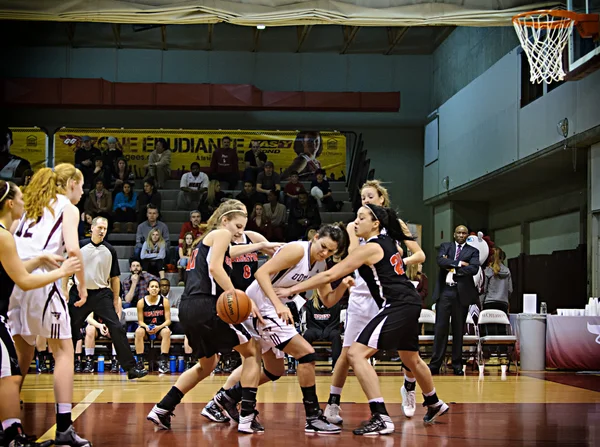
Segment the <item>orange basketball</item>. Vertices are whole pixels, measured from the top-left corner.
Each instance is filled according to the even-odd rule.
[[[235,289],[236,290],[229,290],[222,293],[217,302],[217,315],[225,322],[229,324],[240,324],[248,318],[251,312],[252,308],[250,299],[243,291]]]

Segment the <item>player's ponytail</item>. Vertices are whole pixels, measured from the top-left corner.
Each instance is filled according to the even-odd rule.
[[[393,239],[399,242],[410,240],[416,240],[413,236],[405,233],[405,232],[400,224],[399,219],[395,211],[391,208],[387,208],[371,204],[363,205],[368,208],[371,212],[372,217],[380,223],[380,230],[385,229],[388,235]]]

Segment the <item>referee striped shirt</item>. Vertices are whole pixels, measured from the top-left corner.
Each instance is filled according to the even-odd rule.
[[[80,241],[81,254],[85,268],[85,281],[86,289],[91,290],[96,290],[110,288],[110,279],[114,277],[120,277],[120,272],[118,258],[114,247],[104,240],[99,244],[95,244],[88,238]]]

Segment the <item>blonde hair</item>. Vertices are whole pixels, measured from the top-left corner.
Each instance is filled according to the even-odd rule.
[[[217,185],[221,185],[220,184],[219,180],[211,180],[209,184],[207,194],[207,203],[211,205],[213,205],[216,197],[216,189]]]
[[[156,228],[153,228],[148,234],[146,241],[148,242],[148,246],[151,251],[153,251],[155,247],[152,237],[153,233],[158,233],[159,235],[159,239],[156,245],[156,246],[161,247],[165,245],[165,243],[164,239],[160,230]]]
[[[418,279],[418,269],[419,265],[417,264],[409,264],[407,268],[407,275],[410,281],[417,281]]]
[[[222,222],[222,218],[226,215],[230,217],[235,217],[240,216],[247,217],[247,211],[245,205],[237,199],[230,199],[221,203],[221,204],[210,217],[207,222],[206,232],[198,239],[198,243],[213,230],[217,229]]]
[[[375,189],[380,197],[383,197],[384,200],[382,206],[385,207],[390,207],[391,203],[387,189],[383,186],[379,180],[369,180],[363,184],[360,191],[361,193],[366,188],[371,188]]]
[[[49,209],[54,217],[54,211],[50,205],[56,200],[57,195],[66,193],[69,180],[76,182],[83,181],[83,175],[79,169],[68,163],[61,163],[53,169],[49,168],[43,168],[36,172],[31,179],[30,183],[24,193],[24,208],[28,219],[36,221],[43,216],[45,208]]]
[[[312,299],[311,297],[312,304],[315,309],[319,309],[320,307],[319,303],[320,299],[320,296],[317,288],[313,290]]]
[[[506,256],[504,252],[499,248],[494,247],[492,250],[492,258],[489,265],[493,271],[495,276],[499,274],[500,271]]]

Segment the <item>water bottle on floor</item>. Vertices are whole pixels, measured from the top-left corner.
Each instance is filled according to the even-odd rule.
[[[183,356],[179,356],[178,359],[178,372],[184,372],[185,368],[185,361]]]
[[[105,368],[104,357],[105,356],[98,356],[97,365],[97,372],[99,373],[103,373]]]
[[[170,371],[171,373],[175,373],[177,371],[176,368],[176,356],[171,356],[169,357],[170,363]]]

